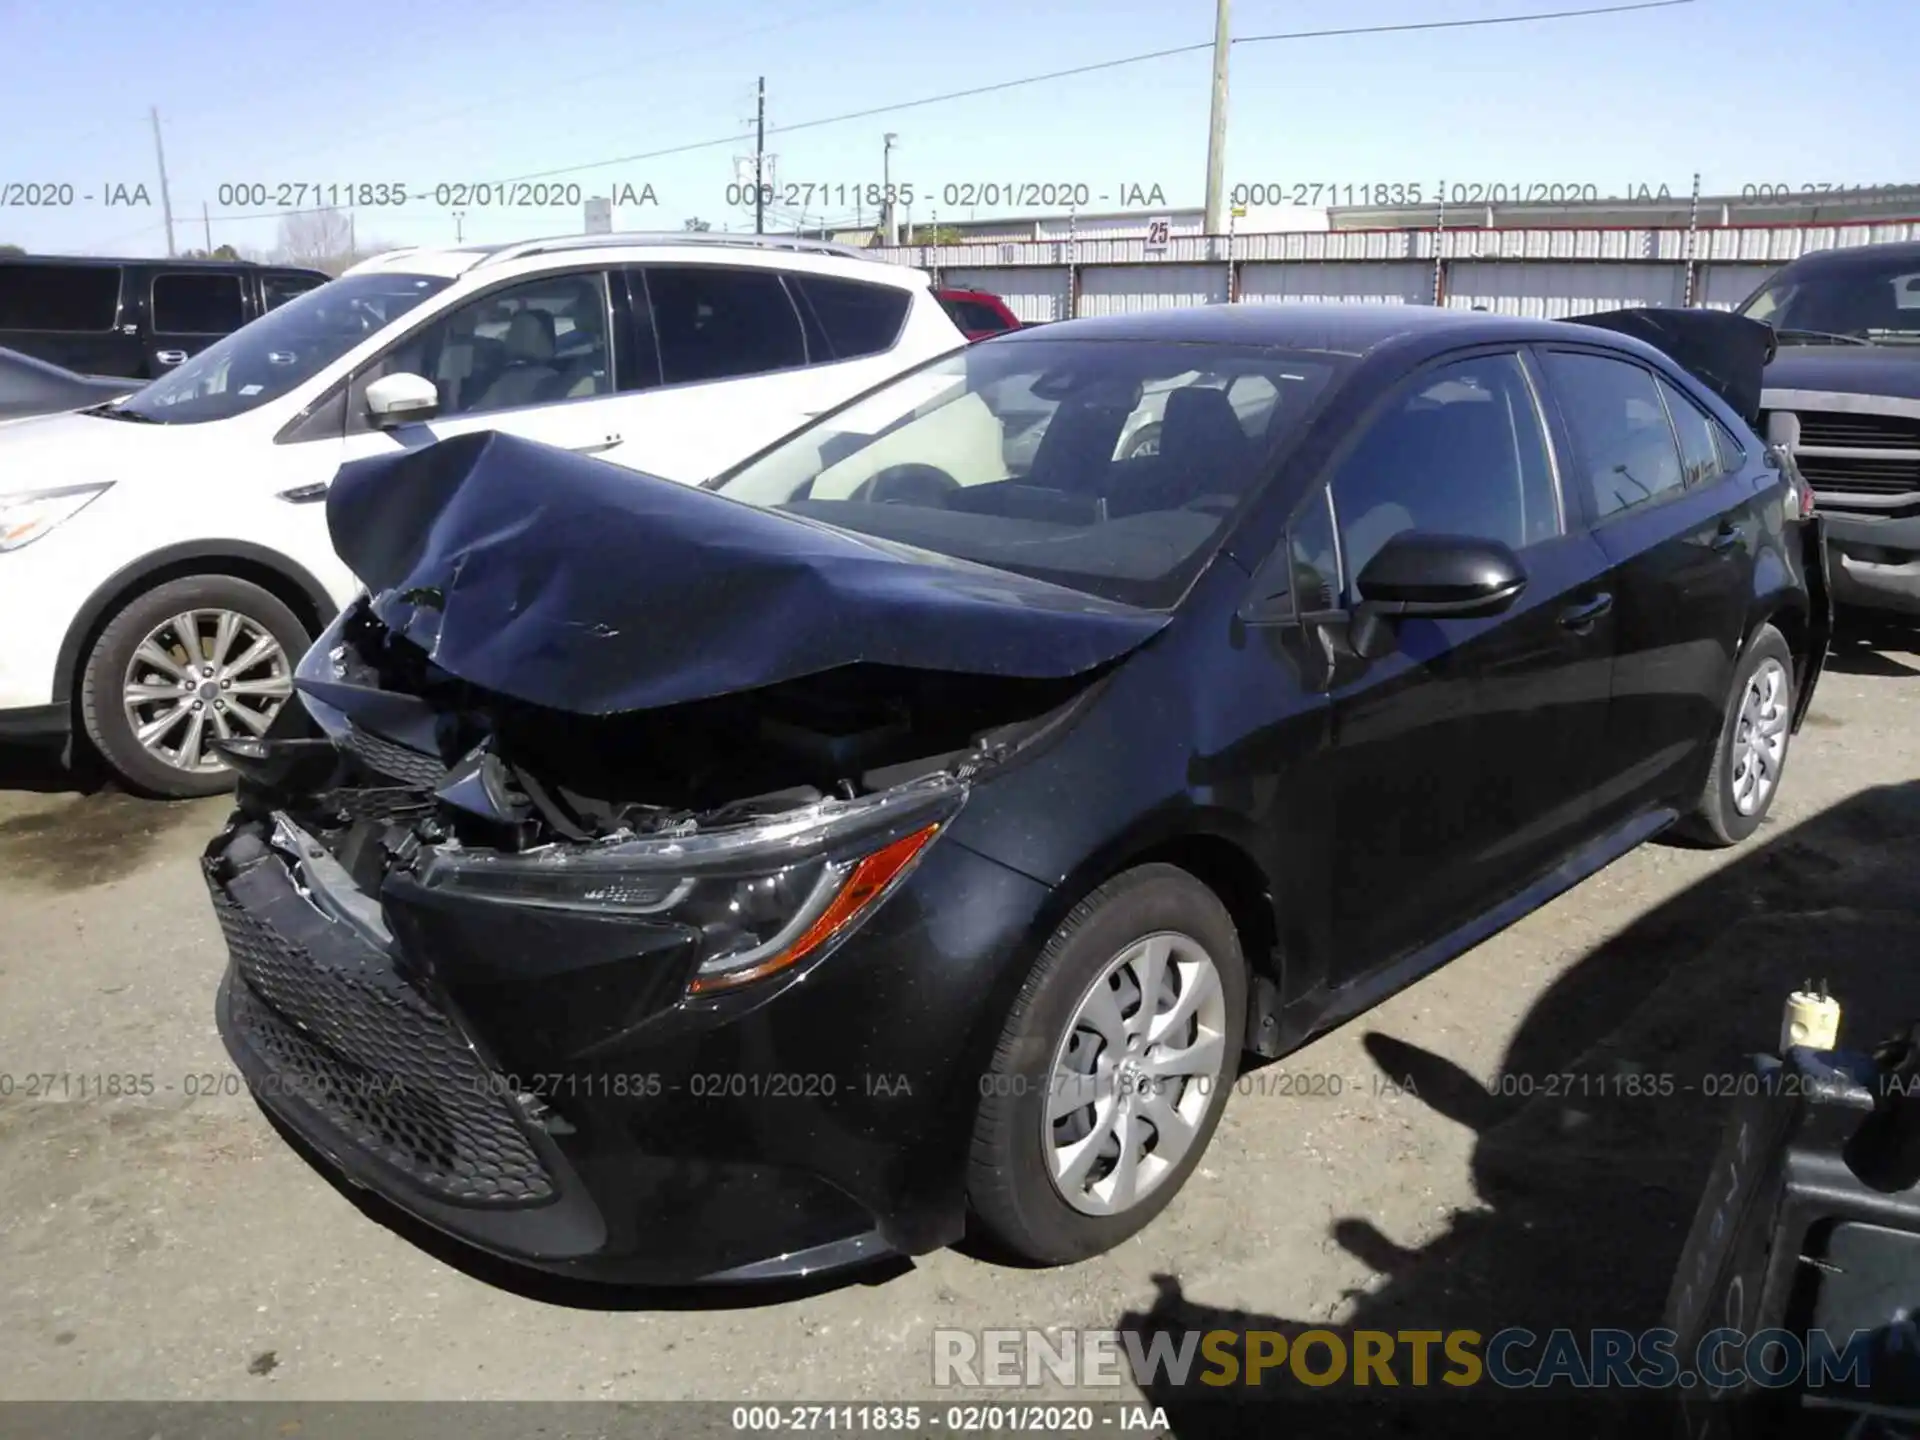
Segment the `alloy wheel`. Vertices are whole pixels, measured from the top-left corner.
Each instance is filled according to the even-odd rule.
[[[1142,938],[1111,959],[1081,998],[1049,1068],[1042,1140],[1054,1186],[1066,1203],[1086,1215],[1117,1215],[1133,1207],[1165,1181],[1194,1144],[1226,1065],[1226,1002],[1218,967],[1204,948],[1188,935],[1165,931]]]
[[[200,774],[219,772],[225,764],[209,747],[212,740],[263,734],[293,691],[291,668],[284,647],[260,621],[226,609],[194,609],[172,616],[148,632],[134,652],[122,680],[123,707],[134,736],[145,751],[173,769]]]
[[[1790,681],[1784,666],[1775,657],[1764,657],[1750,677],[1742,699],[1733,740],[1731,785],[1734,806],[1741,815],[1753,815],[1763,809],[1771,796],[1783,766],[1790,722]]]

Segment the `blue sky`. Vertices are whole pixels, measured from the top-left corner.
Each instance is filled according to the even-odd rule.
[[[401,208],[357,208],[357,235],[398,244],[453,242],[456,220],[430,193],[437,184],[495,181],[749,132],[755,77],[765,74],[779,181],[840,186],[879,181],[883,133],[897,133],[893,179],[916,186],[915,221],[926,221],[948,184],[1085,182],[1095,197],[1158,184],[1171,207],[1203,199],[1210,59],[1205,51],[780,136],[778,126],[1211,38],[1210,0],[980,0],[938,8],[880,0],[459,0],[340,0],[321,6],[240,0],[160,7],[121,0],[0,0],[0,181],[74,186],[72,206],[0,207],[0,239],[32,250],[164,254],[149,104],[161,111],[179,245],[202,245],[204,203],[214,242],[271,247],[278,220],[234,217],[274,207],[221,202],[221,185],[402,184],[418,196]],[[1920,107],[1912,82],[1920,9],[1909,0],[1698,0],[1676,8],[1524,25],[1235,45],[1232,56],[1228,183],[1593,183],[1604,196],[1645,184],[1685,194],[1697,169],[1710,193],[1753,183],[1920,183]],[[658,207],[620,209],[622,228],[677,228],[688,216],[750,229],[750,211],[726,201],[744,141],[550,177],[590,194],[652,186]],[[1234,35],[1516,14],[1605,0],[1232,0]],[[466,238],[502,239],[579,230],[580,210],[468,205],[460,226]],[[113,185],[146,186],[148,206],[103,203]]]

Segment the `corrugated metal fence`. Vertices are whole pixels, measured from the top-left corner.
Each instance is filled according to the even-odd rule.
[[[1815,225],[1710,227],[1691,229],[1545,229],[1367,230],[1221,236],[1173,234],[1159,247],[1135,236],[876,248],[875,257],[929,269],[941,284],[982,289],[1002,295],[1022,320],[1040,321],[1217,303],[1310,303],[1334,301],[1443,305],[1546,318],[1629,305],[1734,307],[1783,264],[1813,250],[1920,239],[1920,219]]]

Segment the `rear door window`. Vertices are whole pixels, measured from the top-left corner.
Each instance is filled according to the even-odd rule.
[[[113,266],[6,265],[0,265],[0,330],[42,331],[66,333],[104,332],[113,328],[117,320],[122,271]]]
[[[899,288],[819,276],[788,276],[788,283],[798,291],[803,304],[810,308],[831,350],[825,358],[843,360],[881,353],[893,346],[903,327],[911,302],[908,292]]]
[[[161,273],[152,280],[152,326],[154,333],[176,335],[225,335],[241,327],[245,320],[241,277],[230,273]]]
[[[1550,351],[1543,357],[1546,371],[1583,458],[1585,482],[1595,521],[1682,493],[1686,484],[1682,460],[1653,373],[1630,361],[1590,353]]]
[[[671,385],[736,378],[805,365],[807,354],[800,318],[779,276],[768,271],[716,266],[647,266],[645,276],[665,384]]]

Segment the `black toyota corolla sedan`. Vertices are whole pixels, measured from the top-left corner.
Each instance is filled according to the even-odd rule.
[[[258,1098],[322,1165],[472,1245],[544,1270],[649,1283],[768,1279],[951,1244],[971,1228],[1018,1257],[1065,1263],[1111,1248],[1166,1206],[1201,1159],[1245,1057],[1277,1057],[1463,951],[1671,825],[1728,845],[1762,823],[1821,667],[1830,621],[1817,519],[1791,465],[1749,428],[1770,332],[1707,312],[1619,312],[1582,326],[1421,309],[1232,307],[1065,323],[980,343],[883,385],[699,489],[498,434],[468,434],[343,468],[326,502],[336,548],[368,586],[299,667],[305,714],[227,750],[243,777],[238,810],[203,862],[232,961],[217,1002],[221,1034]]]

